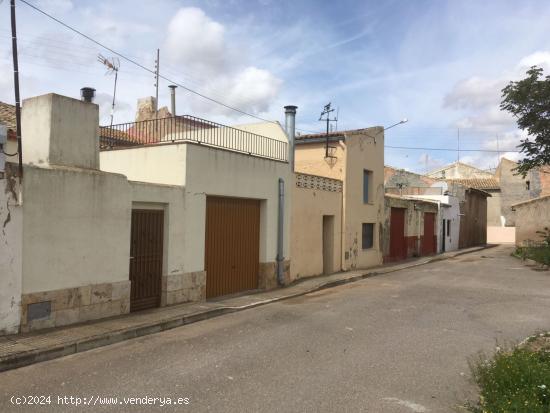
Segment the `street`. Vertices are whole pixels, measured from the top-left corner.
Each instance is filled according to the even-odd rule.
[[[496,345],[517,342],[539,329],[548,329],[550,322],[550,273],[529,268],[511,256],[512,247],[499,246],[459,257],[371,278],[365,280],[197,323],[168,331],[7,372],[0,374],[0,412],[42,411],[47,412],[81,411],[306,412],[361,411],[366,412],[449,412],[476,394],[469,380],[468,359],[481,350],[492,351]],[[51,402],[40,406],[14,405],[12,396],[51,396]],[[187,398],[188,404],[159,406],[161,399],[153,406],[145,397]],[[79,397],[81,405],[59,404],[58,396]],[[116,397],[116,407],[101,405],[102,399]]]

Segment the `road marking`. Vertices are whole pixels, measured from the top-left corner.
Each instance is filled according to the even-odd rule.
[[[410,401],[404,400],[399,399],[394,397],[389,397],[387,398],[383,398],[383,400],[395,403],[402,406],[409,408],[412,411],[416,413],[425,413],[430,411],[425,407],[419,404]]]

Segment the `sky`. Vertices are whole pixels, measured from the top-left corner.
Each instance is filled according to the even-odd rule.
[[[501,90],[509,81],[523,78],[528,67],[539,64],[550,74],[550,1],[461,0],[356,0],[325,1],[305,0],[206,0],[200,1],[154,0],[28,0],[29,2],[102,43],[153,70],[157,47],[160,51],[160,73],[186,87],[260,117],[285,123],[283,105],[298,105],[297,124],[300,133],[321,132],[326,126],[317,120],[325,104],[338,108],[338,130],[392,125],[407,117],[408,122],[385,131],[385,164],[423,173],[459,159],[483,169],[495,168],[501,155],[518,160],[517,145],[523,136],[510,115],[499,110]],[[17,17],[22,99],[51,92],[79,98],[81,86],[95,87],[102,125],[108,124],[115,77],[97,60],[98,53],[111,60],[114,55],[17,1]],[[120,58],[114,124],[134,121],[137,98],[155,95],[153,75]],[[177,91],[177,112],[233,125],[258,121],[189,93],[180,87]],[[12,70],[9,1],[0,1],[0,101],[14,103]],[[159,81],[159,106],[170,106],[168,81]],[[472,152],[464,149],[499,149],[500,153]],[[423,148],[419,149],[398,149],[391,146]]]

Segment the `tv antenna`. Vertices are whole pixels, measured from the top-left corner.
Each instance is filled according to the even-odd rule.
[[[110,127],[114,126],[113,125],[114,114],[115,106],[116,93],[118,73],[120,65],[120,62],[118,58],[114,57],[109,60],[100,54],[98,54],[98,61],[107,67],[108,70],[106,74],[115,74],[114,84],[113,97],[110,118]]]
[[[325,158],[336,158],[329,154],[329,140],[330,126],[330,122],[338,122],[338,116],[331,118],[331,113],[335,111],[335,109],[331,107],[331,102],[330,101],[324,108],[320,116],[319,121],[323,121],[326,122],[326,137],[325,154]]]

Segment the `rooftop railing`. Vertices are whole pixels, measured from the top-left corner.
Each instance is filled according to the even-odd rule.
[[[100,126],[100,149],[105,150],[131,148],[145,145],[160,144],[165,144],[181,142],[192,142],[216,148],[221,148],[254,156],[283,161],[288,161],[288,143],[286,142],[191,116],[178,116],[172,117],[119,124],[111,126]]]

